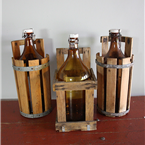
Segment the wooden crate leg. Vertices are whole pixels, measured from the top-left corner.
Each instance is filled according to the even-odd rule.
[[[94,90],[85,90],[85,104],[86,102],[85,108],[86,106],[85,111],[85,121],[93,121],[94,119]]]
[[[65,91],[56,91],[57,103],[57,118],[58,122],[66,122],[66,111],[65,96]]]

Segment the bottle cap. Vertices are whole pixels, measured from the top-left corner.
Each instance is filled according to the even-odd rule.
[[[29,29],[25,29],[24,28],[23,33],[34,33],[34,32],[33,28],[27,28]]]
[[[69,37],[72,38],[78,38],[80,36],[77,34],[70,34]]]
[[[111,29],[110,28],[109,33],[120,33],[121,31],[121,29]]]

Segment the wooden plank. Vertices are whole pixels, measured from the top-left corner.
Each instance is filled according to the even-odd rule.
[[[90,56],[91,54],[90,47],[86,48],[83,48],[83,63],[84,63],[86,67],[90,69]]]
[[[131,96],[131,92],[132,80],[133,66],[129,69],[129,80],[128,91],[128,95],[127,99],[128,97],[127,102],[127,109],[130,109]],[[131,63],[133,63],[134,57],[134,55],[132,55]]]
[[[68,82],[60,81],[56,80],[57,73],[56,75],[57,71],[56,71],[54,76],[53,83],[53,90],[56,91],[61,90],[65,91],[74,90],[85,90],[96,89],[97,84],[96,80],[89,80],[77,82]]]
[[[96,65],[97,71],[97,82],[98,80],[97,85],[97,89],[98,87],[97,94],[97,106],[102,110],[104,110],[104,68],[98,65]],[[100,54],[98,53],[97,52],[96,57],[97,61],[103,63],[104,63],[104,57],[100,57]]]
[[[36,49],[39,54],[44,58],[45,56],[44,43],[44,39],[36,39],[35,44],[36,42]]]
[[[63,49],[62,48],[58,48],[56,49],[56,53],[57,65],[57,69],[58,71],[64,62],[64,56]]]
[[[33,114],[38,114],[43,112],[42,109],[42,104],[41,91],[40,76],[40,72],[39,70],[37,71],[30,71],[29,74],[30,78],[31,94],[32,104]],[[39,65],[39,60],[30,60],[28,61],[29,65],[30,66],[35,66]]]
[[[133,42],[133,38],[129,37],[125,37],[125,53],[124,53],[126,57],[131,57],[132,56],[132,52]]]
[[[107,36],[103,36],[101,37],[102,47],[102,56],[105,56],[107,54],[108,50],[108,43],[109,39],[108,41],[109,37]]]
[[[47,67],[43,69],[42,70],[42,78],[43,82],[42,80],[43,84],[43,88],[44,98],[45,107],[45,111],[49,110],[51,107],[51,87],[50,72],[50,66]],[[46,56],[48,57],[41,59],[41,64],[44,64],[48,62],[49,60],[49,55]]]
[[[116,95],[116,82],[117,70],[113,68],[107,68],[107,76],[106,91],[106,112],[115,113],[115,109]],[[117,59],[112,58],[108,58],[107,60],[107,64],[109,64],[116,65],[117,63]]]
[[[19,41],[11,41],[12,49],[14,59],[18,59],[20,56],[20,52]]]
[[[126,111],[127,106],[127,102],[128,90],[129,76],[129,68],[123,68],[122,71],[121,83],[120,98],[119,109],[119,113],[122,112]],[[130,58],[131,57],[122,59],[122,64],[124,65],[125,64],[129,64],[130,62]]]
[[[21,105],[21,109],[23,113],[29,114],[30,113],[29,109],[29,105],[28,94],[27,83],[26,85],[27,81],[26,82],[27,78],[27,73],[25,72],[20,71],[16,71],[17,80],[19,93]],[[14,60],[15,67],[16,66],[24,67],[24,61],[22,60]]]
[[[57,118],[58,122],[66,122],[66,111],[65,96],[65,91],[56,91],[56,95],[57,107]]]
[[[117,90],[116,103],[116,113],[120,112],[119,111],[119,106],[120,98],[121,84],[121,83],[122,69],[118,69],[117,72]],[[122,65],[122,59],[119,59],[118,61],[118,65]]]
[[[57,122],[55,123],[56,131],[63,132],[67,132],[77,130],[85,131],[89,131],[96,130],[96,127],[97,121],[81,121],[77,122],[65,122],[59,123]]]
[[[14,70],[14,74],[15,78],[16,86],[18,98],[19,107],[20,111],[22,111],[21,102],[21,100],[19,92],[18,80],[17,77],[16,70]],[[15,65],[15,61],[13,57],[12,58],[12,64]]]
[[[85,121],[93,121],[94,119],[94,90],[85,90]]]

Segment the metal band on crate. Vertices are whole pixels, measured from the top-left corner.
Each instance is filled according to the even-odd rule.
[[[43,69],[49,66],[49,60],[47,63],[40,65],[28,67],[20,67],[12,65],[13,69],[19,71],[35,71]]]
[[[48,111],[38,114],[26,114],[20,111],[20,114],[25,117],[28,118],[37,118],[45,116],[49,114],[52,110],[52,109],[51,107]]]
[[[119,113],[111,113],[101,110],[97,105],[97,110],[101,113],[108,116],[113,116],[117,117],[126,115],[130,110],[127,110],[123,112]]]
[[[95,61],[97,65],[107,68],[114,68],[118,69],[127,68],[133,66],[133,63],[126,64],[122,65],[117,65],[105,64],[98,62],[97,59]]]

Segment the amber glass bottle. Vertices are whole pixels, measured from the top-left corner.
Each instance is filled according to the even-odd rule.
[[[58,72],[58,80],[69,82],[83,81],[89,79],[90,75],[88,68],[84,65],[80,57],[79,51],[78,48],[78,42],[79,42],[78,38],[78,34],[70,34],[69,40],[69,45],[68,56],[66,60]],[[70,90],[65,92],[66,106],[66,120],[69,121],[84,121],[85,119],[85,91],[83,90],[75,91]]]
[[[32,28],[28,28],[30,29],[24,29],[23,32],[22,37],[24,37],[25,38],[24,49],[21,56],[20,56],[19,60],[24,60],[24,64],[25,66],[29,66],[28,63],[29,60],[32,60],[39,59],[39,64],[41,64],[41,61],[40,61],[43,57],[39,54],[35,48],[34,43],[33,36],[34,38],[34,32]],[[28,83],[29,90],[28,97],[29,103],[30,113],[33,113],[32,106],[31,96],[30,81],[29,76],[29,72],[27,72],[27,80],[26,80]],[[42,84],[43,86],[41,75],[42,77],[41,72],[40,70],[40,79],[41,87],[42,103],[44,104],[43,93],[43,89]],[[43,111],[44,109],[44,105],[43,106]]]
[[[109,30],[110,43],[110,47],[108,52],[104,57],[104,63],[107,64],[107,58],[117,58],[117,64],[120,65],[119,62],[119,60],[125,57],[121,50],[121,36],[120,29],[113,29]],[[118,82],[119,84],[118,79],[118,71],[120,70],[117,70],[117,76],[116,81],[117,79],[116,86],[116,107],[115,112],[118,113],[119,107],[119,99],[120,101],[119,95],[118,85],[119,86]],[[106,90],[106,85],[107,75],[106,77],[107,72],[106,71],[107,71],[105,68],[105,75],[104,73],[105,78],[104,80],[104,84],[105,92]],[[104,94],[105,94],[105,104],[106,102],[106,92]],[[106,106],[106,104],[103,105]]]

